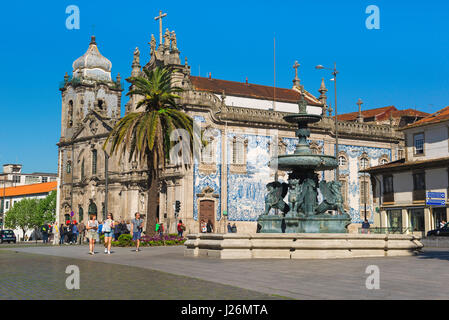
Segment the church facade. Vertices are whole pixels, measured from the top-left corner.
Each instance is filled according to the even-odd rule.
[[[199,232],[200,222],[212,220],[215,232],[226,232],[227,223],[236,224],[238,232],[256,232],[258,216],[263,213],[266,184],[277,179],[286,181],[288,175],[269,166],[270,159],[277,154],[292,153],[297,140],[295,136],[296,128],[283,120],[285,113],[297,112],[300,93],[304,91],[310,113],[323,114],[323,120],[311,126],[310,147],[317,153],[337,155],[339,163],[339,179],[341,183],[345,209],[352,218],[354,232],[365,217],[372,222],[376,204],[373,200],[370,175],[359,170],[398,160],[404,147],[403,133],[396,130],[400,122],[391,115],[389,121],[363,121],[362,111],[354,121],[347,119],[338,121],[338,149],[336,153],[335,123],[326,95],[324,81],[317,88],[321,96],[317,97],[305,90],[298,76],[298,63],[294,67],[296,71],[292,88],[276,88],[254,84],[201,77],[191,75],[187,59],[182,64],[175,33],[167,30],[158,46],[153,35],[150,44],[151,59],[141,67],[139,48],[134,51],[131,76],[141,75],[142,68],[150,69],[160,66],[170,66],[173,71],[173,85],[183,88],[180,101],[183,108],[194,120],[195,125],[209,143],[199,151],[187,168],[171,160],[161,174],[159,203],[147,203],[147,178],[145,165],[135,161],[130,162],[102,151],[108,134],[121,116],[121,98],[123,87],[119,74],[114,81],[111,76],[111,62],[100,54],[94,36],[86,53],[74,62],[72,76],[66,75],[61,87],[62,103],[61,137],[59,143],[59,219],[64,222],[72,210],[77,220],[86,220],[88,213],[94,213],[103,221],[106,212],[113,212],[115,220],[130,220],[136,212],[146,213],[148,205],[157,206],[159,219],[169,232],[175,232],[177,220],[182,219],[189,233]],[[125,114],[136,111],[137,97],[131,97],[125,106]],[[335,180],[334,170],[319,173],[320,179]]]

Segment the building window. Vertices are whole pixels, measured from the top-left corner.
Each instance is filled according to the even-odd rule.
[[[48,177],[42,177],[42,183],[44,183],[48,182]]]
[[[415,155],[420,155],[424,154],[424,133],[414,134],[414,141]]]
[[[405,158],[404,154],[404,150],[403,149],[399,149],[398,152],[398,160],[401,159]]]
[[[202,148],[202,163],[207,164],[211,164],[215,163],[214,150],[215,145],[214,142],[213,138],[209,138],[208,141],[207,145]]]
[[[360,164],[362,170],[363,170],[368,168],[369,166],[369,159],[365,157],[363,157],[362,159],[361,157]]]
[[[234,137],[232,144],[232,164],[236,164],[241,165],[245,164],[245,151],[247,142],[242,139],[243,138],[238,138]]]
[[[92,153],[92,173],[93,175],[97,173],[97,150],[93,150]]]
[[[83,158],[81,165],[81,180],[83,180],[85,176],[84,165],[84,160]]]
[[[380,164],[383,165],[387,164],[388,162],[388,160],[384,158],[380,160]]]
[[[73,124],[73,101],[71,100],[69,101],[68,112],[68,127],[71,128]]]
[[[9,208],[9,201],[6,201],[5,204],[5,210],[8,210]]]
[[[66,171],[69,175],[71,172],[71,161],[67,161],[66,170]]]
[[[366,204],[369,205],[369,182],[368,177],[361,177],[360,182],[360,200],[362,204]]]
[[[13,178],[13,183],[20,183],[21,179],[21,176],[17,175],[14,175]]]
[[[392,229],[393,232],[396,231],[400,232],[402,229],[402,211],[397,209],[395,210],[387,210],[388,222],[388,227]]]
[[[345,166],[347,162],[346,158],[343,156],[339,156],[338,160],[339,164],[339,166]]]
[[[393,175],[383,176],[383,190],[384,202],[394,202],[394,196],[393,179]]]
[[[424,231],[424,209],[420,208],[421,209],[409,209],[409,219],[411,231]]]
[[[425,173],[426,172],[420,172],[416,173],[413,173],[413,201],[421,201],[425,200],[426,194],[425,195],[426,190]]]

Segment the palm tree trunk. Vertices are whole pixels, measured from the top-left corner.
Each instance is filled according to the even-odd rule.
[[[156,234],[155,228],[156,226],[156,220],[158,211],[159,203],[159,177],[158,170],[151,170],[152,164],[152,160],[150,163],[150,157],[148,157],[148,168],[150,168],[148,172],[148,194],[147,211],[146,234],[152,236]]]

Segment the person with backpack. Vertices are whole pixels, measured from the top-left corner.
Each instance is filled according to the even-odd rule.
[[[49,229],[48,231],[48,226],[49,225],[45,224],[43,226],[42,224],[41,230],[43,239],[43,243],[48,243],[48,235]]]
[[[179,237],[183,237],[183,233],[186,229],[185,225],[183,224],[182,220],[179,220],[179,222],[177,226],[178,234]]]

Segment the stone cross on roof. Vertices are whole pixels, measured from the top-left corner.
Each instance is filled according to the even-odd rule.
[[[293,81],[294,86],[300,86],[300,79],[298,77],[298,69],[300,65],[297,60],[296,62],[295,60],[295,65],[294,63],[293,67],[295,70],[295,77]]]
[[[163,42],[163,34],[162,19],[167,16],[167,13],[164,13],[163,15],[162,11],[160,11],[158,16],[154,18],[156,21],[159,20],[160,37],[160,46]]]

